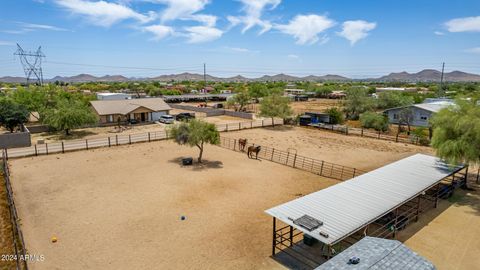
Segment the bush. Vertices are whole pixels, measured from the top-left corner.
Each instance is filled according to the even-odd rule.
[[[334,107],[333,107],[331,108],[330,108],[326,111],[328,114],[330,118],[330,124],[343,124],[345,121],[344,115],[338,108]]]
[[[376,112],[365,112],[360,115],[360,121],[363,128],[372,128],[378,131],[380,131],[384,132],[388,130],[388,126],[389,126],[387,117],[383,115],[375,113]]]

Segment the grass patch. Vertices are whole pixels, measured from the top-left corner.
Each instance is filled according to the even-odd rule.
[[[460,201],[464,196],[466,194],[462,194],[454,193],[449,199],[448,197],[448,201],[451,203],[456,203]]]

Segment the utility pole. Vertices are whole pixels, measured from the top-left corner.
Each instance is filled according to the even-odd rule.
[[[439,97],[443,97],[445,95],[444,90],[444,83],[443,85],[444,78],[444,74],[445,62],[443,62],[442,65],[442,71],[441,75],[440,88],[438,93]]]
[[[206,81],[206,63],[204,63],[204,72],[203,76],[205,87],[205,89],[207,84]]]
[[[33,77],[37,84],[42,85],[43,83],[43,74],[41,65],[42,63],[42,58],[45,58],[45,56],[41,50],[41,46],[35,51],[25,51],[17,42],[17,51],[13,54],[19,56],[28,84]]]

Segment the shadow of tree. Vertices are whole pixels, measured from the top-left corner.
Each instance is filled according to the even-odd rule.
[[[181,167],[184,168],[190,168],[194,171],[201,171],[207,169],[219,169],[223,168],[223,162],[219,161],[202,160],[202,163],[198,163],[198,162],[195,157],[194,159],[193,157],[193,164],[191,165],[185,165],[187,166],[182,165],[182,159],[186,157],[179,157],[169,160],[169,162],[177,164]]]

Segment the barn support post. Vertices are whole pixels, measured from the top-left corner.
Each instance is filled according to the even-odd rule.
[[[438,206],[440,186],[440,184],[437,184],[435,195],[434,209],[435,208],[439,207]]]
[[[293,227],[291,226],[289,226],[289,235],[290,247],[294,246],[293,245]]]
[[[273,217],[273,225],[272,242],[272,256],[276,255],[275,254],[276,242],[276,219],[277,218]]]
[[[417,196],[416,213],[415,221],[416,223],[419,219],[420,208],[421,196],[419,196],[421,195]]]
[[[62,149],[62,153],[65,153],[64,146],[64,141],[61,142]]]
[[[34,145],[35,151],[35,156],[38,156],[37,145],[36,144]]]
[[[331,245],[328,245],[327,248],[327,260],[329,260],[332,256],[332,249]]]
[[[464,182],[462,186],[466,188],[468,185],[468,179],[469,165],[466,165],[465,175],[464,180]]]
[[[395,213],[395,218],[393,228],[393,239],[396,239],[397,233],[398,217],[399,212],[399,208],[396,208]]]

